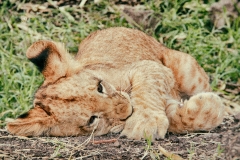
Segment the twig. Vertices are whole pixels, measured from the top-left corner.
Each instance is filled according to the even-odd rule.
[[[117,141],[117,139],[109,139],[107,140],[100,140],[96,141],[92,141],[91,140],[92,144],[96,144],[107,143],[113,143]]]
[[[183,158],[178,155],[172,153],[167,151],[162,147],[159,145],[158,144],[158,148],[162,154],[168,158],[170,158],[176,160],[185,160]]]

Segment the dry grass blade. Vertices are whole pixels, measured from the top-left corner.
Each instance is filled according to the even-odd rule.
[[[227,106],[226,108],[225,106],[225,110],[228,114],[232,115],[235,115],[239,113],[240,113],[240,105],[239,104],[232,101],[228,100],[224,98],[222,98],[222,100],[226,107]]]
[[[169,152],[159,145],[158,144],[158,148],[162,154],[168,158],[175,160],[185,160],[183,158],[178,155],[174,154],[170,152]]]
[[[85,4],[87,1],[88,0],[82,0],[79,6],[81,7],[79,8],[83,8]]]

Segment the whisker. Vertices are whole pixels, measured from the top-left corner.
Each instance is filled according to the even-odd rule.
[[[132,87],[130,84],[124,91],[125,92],[129,94],[131,93]]]

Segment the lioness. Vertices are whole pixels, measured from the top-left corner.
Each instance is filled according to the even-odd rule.
[[[116,27],[94,32],[81,42],[76,58],[72,58],[69,53],[65,50],[62,44],[50,41],[43,40],[35,43],[29,47],[26,54],[30,61],[34,63],[45,78],[44,82],[37,91],[33,103],[34,107],[24,114],[20,116],[14,121],[7,124],[8,131],[13,134],[25,136],[38,136],[42,135],[53,136],[69,136],[90,135],[93,131],[95,135],[102,135],[111,132],[119,132],[131,139],[140,139],[147,135],[156,138],[164,138],[167,131],[179,133],[183,133],[200,130],[210,130],[219,125],[223,119],[224,107],[219,96],[211,92],[208,76],[192,56],[181,52],[169,49],[164,46],[151,37],[138,30],[120,27]],[[183,103],[180,99],[184,99]]]

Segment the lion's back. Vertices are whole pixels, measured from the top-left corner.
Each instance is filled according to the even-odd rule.
[[[151,60],[160,62],[159,58],[159,54],[167,51],[168,49],[158,42],[153,38],[138,30],[120,27],[113,28],[109,28],[104,30],[97,31],[91,34],[84,40],[80,44],[78,53],[77,58],[79,61],[83,61],[86,63],[96,63],[96,59],[98,63],[118,63],[121,65],[124,63],[130,63],[143,60]]]

